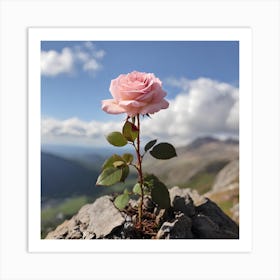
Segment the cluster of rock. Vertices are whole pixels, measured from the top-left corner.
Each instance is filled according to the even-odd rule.
[[[149,238],[160,239],[239,239],[239,226],[230,218],[212,201],[199,195],[195,192],[188,189],[181,189],[177,186],[169,190],[170,194],[171,206],[168,210],[160,209],[151,201],[149,197],[145,197],[145,211],[150,213],[155,217],[154,221],[157,227],[155,234]],[[69,220],[67,220],[47,235],[46,239],[129,239],[148,238],[139,235],[139,233],[135,228],[135,215],[130,215],[129,212],[121,211],[115,207],[112,196],[104,196],[97,199],[94,203],[83,206],[78,213]],[[130,200],[130,207],[133,208],[138,202],[134,200]]]

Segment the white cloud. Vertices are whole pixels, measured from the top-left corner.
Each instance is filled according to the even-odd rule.
[[[207,135],[211,135],[219,137],[238,137],[239,119],[239,96],[238,89],[229,84],[220,82],[205,78],[200,78],[195,80],[180,79],[180,80],[173,79],[169,85],[173,85],[181,90],[174,100],[170,100],[170,105],[167,110],[163,110],[159,113],[152,116],[152,127],[148,120],[145,120],[142,125],[144,134],[153,138],[158,138],[162,137],[166,140],[176,143],[179,145],[184,145],[195,138]]]
[[[100,67],[100,66],[98,62],[94,59],[92,59],[88,60],[88,61],[84,63],[83,68],[83,70],[88,71],[92,71],[90,70],[97,71]]]
[[[41,54],[41,71],[42,75],[51,76],[55,76],[62,73],[71,73],[73,69],[74,63],[73,55],[72,51],[68,48],[63,48],[65,49],[62,49],[61,53],[59,53],[53,50],[47,51],[42,51]]]
[[[43,118],[41,122],[41,129],[42,139],[43,143],[51,143],[60,144],[67,143],[83,145],[89,144],[104,145],[105,136],[113,131],[120,131],[122,126],[121,122],[102,122],[94,121],[86,122],[81,120],[77,118],[72,118],[64,120],[59,120],[52,118]]]
[[[101,61],[105,55],[105,50],[98,50],[95,45],[91,42],[85,42],[84,44],[71,47],[72,48],[63,48],[60,53],[54,50],[44,51],[41,52],[41,74],[47,76],[56,76],[60,74],[72,74],[77,71],[80,67],[86,72],[93,75],[102,68]]]
[[[95,57],[98,59],[102,59],[105,55],[106,54],[104,50],[100,50],[95,52]]]
[[[169,100],[170,104],[169,108],[152,115],[152,119],[144,118],[141,125],[141,136],[146,140],[157,138],[160,141],[168,141],[176,145],[185,145],[192,140],[198,137],[209,135],[220,137],[238,137],[239,119],[239,97],[238,88],[226,83],[222,83],[209,79],[202,78],[195,80],[178,80],[176,86],[180,91],[174,100]],[[104,136],[113,131],[121,131],[122,123],[117,121],[107,122],[99,122],[95,121],[87,122],[82,121],[77,118],[73,118],[62,121],[48,118],[42,120],[42,138],[45,142],[72,141],[78,142],[81,144],[89,144],[104,145],[106,141]],[[182,85],[180,88],[180,81]]]

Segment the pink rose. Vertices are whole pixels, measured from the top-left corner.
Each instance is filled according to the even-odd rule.
[[[156,77],[151,73],[147,73],[134,71],[126,75],[122,74],[117,78],[111,81],[110,91],[114,99],[102,100],[102,109],[106,112],[111,114],[115,114],[126,113],[131,117],[135,116],[138,114],[146,115],[144,114],[151,114],[159,111],[159,110],[168,108],[169,104],[164,98],[166,96],[166,92],[162,88],[162,82]]]

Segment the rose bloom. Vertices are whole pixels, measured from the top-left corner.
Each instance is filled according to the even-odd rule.
[[[151,114],[159,111],[159,110],[168,108],[169,104],[164,98],[166,96],[166,92],[162,88],[162,82],[156,77],[151,73],[147,73],[134,71],[125,75],[123,74],[111,81],[110,91],[114,99],[102,100],[102,109],[106,112],[111,114],[115,114],[126,113],[131,117],[135,116],[138,114],[146,115],[144,114]]]

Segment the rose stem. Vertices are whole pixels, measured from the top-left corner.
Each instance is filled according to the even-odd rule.
[[[140,153],[140,121],[139,114],[137,114],[137,124],[138,130],[137,143],[136,150],[138,162],[138,168],[139,182],[141,190],[141,195],[139,207],[139,222],[141,226],[142,219],[143,203],[144,198],[143,181],[142,164],[142,157]]]

